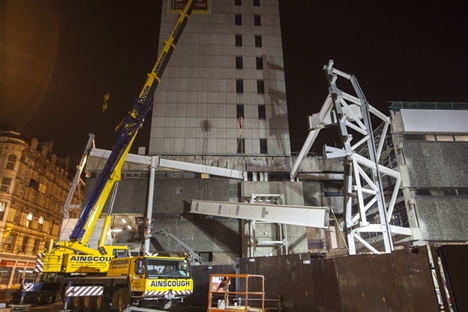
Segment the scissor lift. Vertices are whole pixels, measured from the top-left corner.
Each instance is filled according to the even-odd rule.
[[[264,275],[242,274],[211,274],[210,278],[208,294],[208,312],[217,311],[234,311],[265,312]]]

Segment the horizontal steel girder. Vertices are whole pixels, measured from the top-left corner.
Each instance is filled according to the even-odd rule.
[[[275,205],[222,202],[212,201],[192,200],[190,212],[197,214],[239,219],[261,221],[271,223],[287,224],[317,228],[328,228],[329,224],[329,207],[298,206],[286,205],[288,206]]]

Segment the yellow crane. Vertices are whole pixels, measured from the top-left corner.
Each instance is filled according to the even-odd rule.
[[[106,235],[110,229],[112,217],[112,205],[105,219],[97,249],[86,246],[109,197],[113,200],[121,174],[122,167],[136,136],[152,106],[153,95],[161,80],[161,77],[194,8],[196,0],[187,0],[185,5],[165,42],[156,62],[132,108],[116,129],[119,133],[117,141],[91,193],[84,206],[68,241],[50,242],[45,250],[39,253],[37,267],[42,274],[40,282],[25,284],[20,298],[24,298],[26,293],[37,294],[36,299],[44,303],[48,303],[59,297],[69,298],[65,302],[65,309],[69,302],[73,312],[109,311],[111,305],[122,312],[130,305],[147,306],[157,302],[160,308],[169,308],[174,300],[182,299],[193,292],[193,281],[190,275],[190,263],[185,255],[162,254],[131,256],[126,246],[106,245]]]

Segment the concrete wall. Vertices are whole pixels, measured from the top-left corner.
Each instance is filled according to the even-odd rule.
[[[444,192],[454,192],[458,189],[466,189],[468,185],[468,163],[465,158],[468,153],[468,142],[407,141],[401,141],[402,152],[399,157],[403,164],[400,166],[403,178],[403,186],[409,190],[413,198],[414,204],[414,212],[410,206],[408,212],[411,220],[416,218],[418,223],[412,226],[419,225],[421,233],[421,239],[431,241],[459,241],[468,239],[468,232],[466,228],[468,221],[467,206],[468,200],[467,196],[443,196]],[[414,215],[418,218],[412,217]]]
[[[212,252],[213,258],[212,263],[223,264],[234,263],[236,258],[240,256],[241,252],[241,237],[239,234],[240,221],[233,219],[219,219],[189,220],[183,219],[181,220],[156,220],[153,224],[154,229],[164,229],[176,236],[197,252]],[[156,235],[151,241],[153,250],[178,251],[183,251],[179,245],[169,238],[161,235]]]
[[[468,150],[468,142],[451,142],[419,141],[403,141],[402,144],[405,162],[409,173],[410,183],[411,187],[418,188],[445,188],[468,187],[468,164],[467,160]]]
[[[425,196],[415,198],[415,205],[422,236],[422,240],[437,241],[464,241],[468,240],[468,198],[459,196]]]
[[[258,182],[240,181],[220,178],[200,179],[189,173],[157,173],[155,181],[153,212],[153,226],[154,230],[164,229],[177,237],[197,252],[213,252],[213,263],[233,263],[236,257],[248,254],[248,227],[240,220],[188,214],[192,199],[215,201],[240,202],[253,194],[285,194],[285,204],[296,205],[304,205],[303,184],[299,182],[257,181]],[[125,173],[120,183],[113,211],[114,216],[132,215],[141,217],[146,215],[148,183],[148,175],[145,171],[133,174]],[[303,253],[308,251],[306,227],[288,225],[284,230],[284,235],[288,243],[288,253]],[[263,224],[258,226],[256,239],[260,241],[265,240],[269,241],[281,239],[276,224]],[[152,251],[183,251],[173,240],[164,236],[157,236],[152,241]],[[141,236],[136,227],[132,225],[132,230],[117,234],[119,243],[127,242],[132,250],[138,249]],[[274,247],[262,247],[258,249],[259,255],[282,254],[287,250]],[[309,202],[319,202],[319,199],[313,199],[320,187],[319,182],[308,182],[309,188],[315,187],[315,191],[308,195]],[[86,199],[97,179],[92,178],[87,181],[86,194]],[[127,225],[116,222],[119,229]],[[102,213],[108,213],[106,207]]]

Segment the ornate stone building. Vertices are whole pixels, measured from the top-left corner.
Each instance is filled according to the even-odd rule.
[[[37,252],[52,240],[58,240],[63,218],[63,208],[66,201],[72,180],[68,175],[69,157],[59,157],[52,153],[53,141],[47,140],[29,139],[12,126],[5,124],[0,124],[0,288],[13,288],[21,283],[22,279],[32,277]],[[78,205],[82,203],[84,184],[80,183],[69,205]],[[78,208],[69,212],[70,217],[77,217],[79,212]]]

